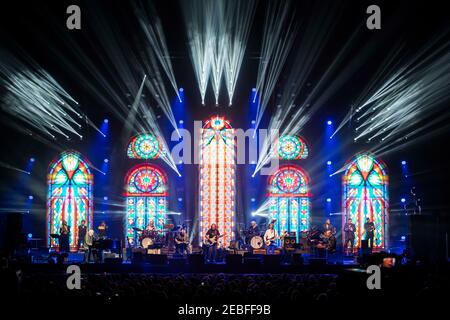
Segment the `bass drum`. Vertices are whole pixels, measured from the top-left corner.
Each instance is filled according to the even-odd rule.
[[[146,249],[150,246],[152,246],[154,243],[153,239],[149,238],[150,237],[146,237],[141,240],[141,246]]]
[[[263,238],[260,236],[253,236],[251,239],[250,244],[253,249],[259,249],[263,247]]]

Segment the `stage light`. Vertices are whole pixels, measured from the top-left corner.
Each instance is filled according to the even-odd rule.
[[[109,197],[105,196],[102,198],[106,201],[109,199],[107,198]]]
[[[329,166],[333,163],[331,161],[327,161],[327,165]]]
[[[179,92],[184,92],[184,88],[179,88]]]
[[[251,216],[253,217],[257,214],[254,212],[255,211],[251,212]]]
[[[252,92],[256,92],[256,88],[252,88]]]
[[[179,120],[179,124],[182,124],[180,125],[184,124],[184,121],[183,120]]]
[[[27,237],[29,238],[27,239],[32,239],[33,238],[33,234],[32,233],[28,233]]]
[[[327,123],[328,125],[332,125],[332,121],[330,120],[328,120]]]
[[[405,241],[406,240],[406,236],[402,235],[404,236],[401,236],[401,241]]]
[[[184,200],[181,198],[182,197],[178,198],[178,202],[182,202]]]
[[[257,122],[254,120],[252,120],[251,123],[253,125]]]
[[[31,162],[35,162],[35,158],[32,157],[32,159],[31,157],[29,161]]]
[[[104,119],[104,123],[109,123],[109,120],[108,119]]]
[[[331,198],[327,198],[326,200],[329,204],[331,202]]]
[[[29,195],[28,198],[29,200],[33,200],[35,198],[31,195]]]
[[[406,161],[404,159],[401,163],[402,165],[406,165]]]
[[[104,160],[104,163],[108,163],[109,161],[106,157]]]
[[[404,203],[406,202],[406,199],[405,198],[401,198],[401,202]]]
[[[257,200],[255,198],[251,198],[251,202],[255,202]]]

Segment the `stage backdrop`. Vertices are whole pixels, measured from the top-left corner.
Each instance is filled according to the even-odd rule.
[[[228,247],[230,243],[234,239],[236,196],[235,192],[236,184],[235,178],[236,174],[236,156],[234,134],[234,130],[229,123],[222,117],[216,116],[207,121],[202,128],[200,146],[200,189],[199,193],[200,211],[200,241],[202,241],[205,234],[210,227],[212,223],[217,224],[220,233],[225,235],[222,241],[223,245]]]
[[[82,220],[86,220],[87,230],[91,229],[93,225],[93,176],[90,171],[87,161],[82,159],[81,155],[77,152],[73,151],[62,152],[59,159],[53,161],[50,165],[47,179],[48,185],[47,212],[46,218],[47,230],[47,245],[54,249],[59,247],[57,240],[50,237],[51,234],[58,234],[62,220],[66,220],[70,228],[70,251],[78,251],[77,241],[78,239],[78,225],[80,225]]]
[[[347,168],[343,177],[343,210],[342,221],[343,227],[349,217],[356,226],[355,247],[360,248],[361,240],[365,239],[364,230],[364,224],[367,218],[374,222],[376,230],[375,233],[374,248],[386,248],[388,245],[388,233],[389,217],[388,212],[389,208],[388,189],[388,176],[386,167],[382,161],[374,158],[371,154],[365,153],[355,155],[354,159],[347,164]]]

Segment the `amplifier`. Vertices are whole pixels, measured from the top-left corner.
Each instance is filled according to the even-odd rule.
[[[297,240],[295,236],[286,236],[283,243],[285,248],[294,248],[296,246]]]

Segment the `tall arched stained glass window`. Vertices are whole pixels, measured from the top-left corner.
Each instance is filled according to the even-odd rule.
[[[296,135],[284,135],[280,137],[275,145],[276,147],[276,154],[280,160],[291,160],[306,159],[308,156],[308,147],[303,139]]]
[[[128,158],[137,159],[155,159],[161,157],[163,150],[162,144],[160,140],[152,134],[148,133],[145,133],[134,136],[128,144],[127,154]]]
[[[310,208],[308,182],[308,178],[300,167],[292,165],[286,165],[280,167],[269,179],[268,193],[269,201],[269,219],[276,219],[275,228],[280,235],[283,231],[291,232],[295,232],[298,239],[302,231],[303,233],[309,230]]]
[[[70,228],[70,238],[69,240],[71,252],[78,250],[77,244],[78,236],[78,225],[80,225],[82,220],[85,220],[88,229],[92,228],[93,222],[93,176],[90,171],[86,161],[84,161],[79,153],[71,151],[61,153],[60,158],[50,164],[48,176],[48,187],[47,210],[46,220],[47,224],[47,243],[50,248],[58,248],[58,241],[50,237],[51,234],[58,234],[62,220],[66,220]]]
[[[133,245],[137,243],[137,234],[133,228],[144,229],[152,220],[157,230],[162,230],[165,224],[167,209],[167,177],[160,169],[148,164],[142,164],[136,166],[129,171],[126,178],[125,194],[126,200],[125,238]]]
[[[386,168],[384,164],[369,154],[359,154],[348,164],[343,179],[343,225],[349,217],[356,226],[356,232],[355,243],[356,247],[360,246],[361,239],[364,239],[364,224],[368,216],[374,223],[376,228],[374,242],[374,248],[383,248],[387,246],[388,222],[388,210],[389,206],[388,195],[388,176]]]
[[[234,239],[235,203],[235,151],[234,130],[224,118],[216,116],[206,122],[201,132],[200,161],[200,238],[201,240],[213,222],[217,225],[220,233],[225,235],[223,239],[223,245],[228,246],[230,241]]]

